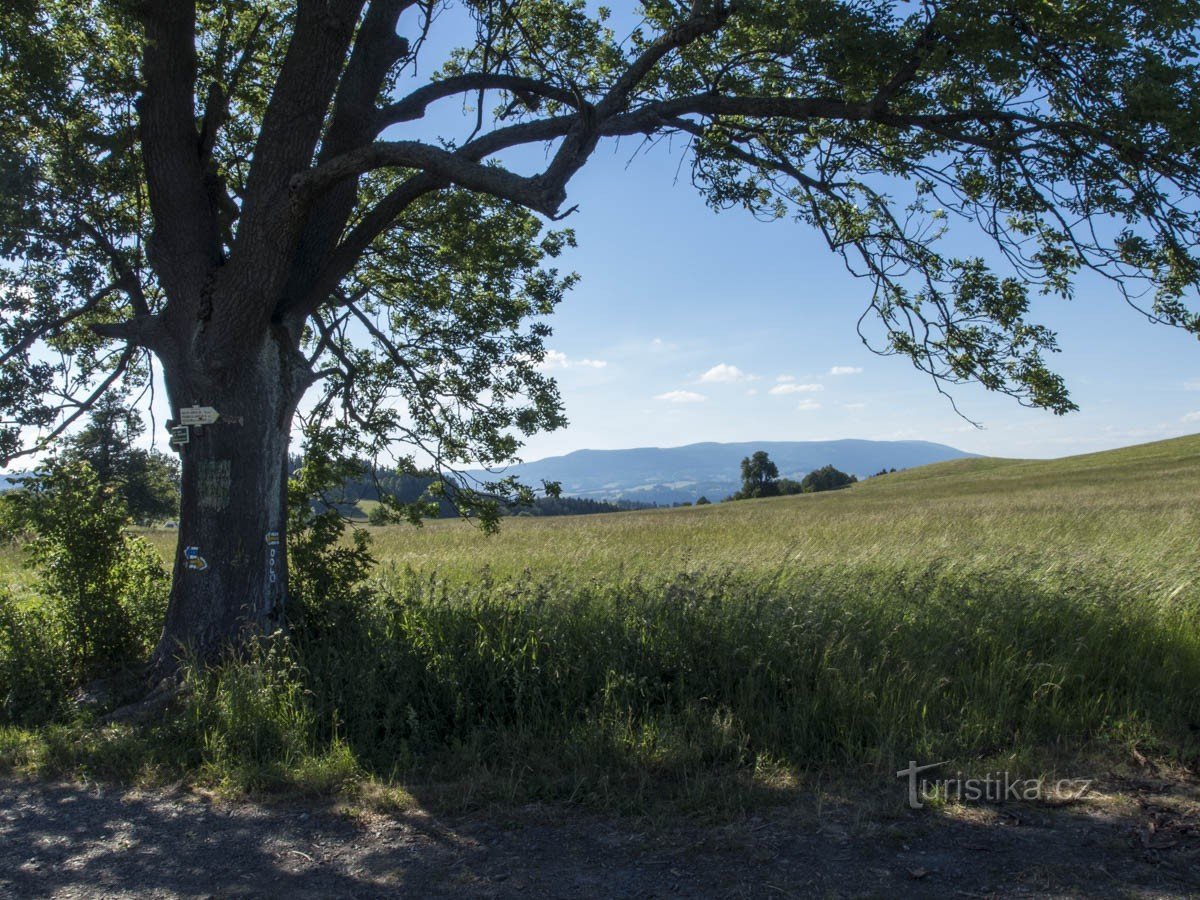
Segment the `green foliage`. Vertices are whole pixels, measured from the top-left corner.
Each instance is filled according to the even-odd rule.
[[[705,496],[700,496],[702,497],[698,498],[695,505],[697,506],[708,505],[711,503]]]
[[[857,483],[857,477],[840,471],[831,465],[827,465],[807,473],[800,483],[801,492],[812,493],[839,489]]]
[[[136,253],[124,239],[142,232],[148,221],[140,161],[135,154],[138,38],[123,3],[21,2],[8,6],[0,24],[0,45],[7,63],[0,77],[0,104],[8,112],[0,126],[0,255],[7,263],[0,268],[0,341],[7,350],[0,365],[0,410],[5,421],[0,431],[0,460],[20,448],[19,426],[46,428],[59,418],[61,396],[120,366],[126,386],[143,386],[148,380],[147,356],[114,354],[88,326],[127,318],[135,312],[129,293],[117,289],[111,264],[128,265]]]
[[[21,503],[19,493],[13,489],[0,494],[0,544],[16,543],[27,526],[21,511]]]
[[[776,483],[777,493],[782,496],[798,494],[805,492],[801,482],[798,482],[793,479],[781,478]]]
[[[143,660],[162,618],[169,583],[159,555],[145,542],[126,533],[127,514],[116,488],[102,485],[87,463],[54,461],[42,474],[30,479],[15,497],[21,520],[34,536],[28,546],[30,562],[40,577],[44,607],[37,614],[46,618],[48,640],[57,641],[66,655],[65,669],[74,683]]]
[[[590,584],[563,579],[480,582],[457,589],[413,573],[397,575],[363,604],[342,604],[318,627],[296,635],[323,740],[344,740],[359,760],[374,770],[415,779],[457,779],[519,763],[534,792],[597,798],[609,780],[644,773],[670,794],[692,779],[749,772],[769,762],[790,768],[864,766],[886,769],[909,757],[963,758],[987,748],[1085,742],[1139,728],[1166,746],[1191,747],[1187,724],[1200,710],[1200,696],[1172,687],[1200,675],[1200,640],[1193,601],[1149,607],[1136,596],[1095,584],[1054,591],[997,573],[961,576],[951,568],[932,566],[925,570],[857,569],[792,570],[785,578],[759,582],[729,573]]]
[[[145,427],[140,414],[118,394],[110,394],[100,399],[91,411],[88,425],[64,441],[60,456],[67,461],[77,460],[87,462],[95,472],[101,484],[114,486],[119,490],[130,516],[139,523],[150,523],[177,516],[179,509],[179,464],[175,458],[163,453],[134,446],[135,440],[144,433]]]
[[[765,451],[757,451],[751,456],[743,459],[741,465],[742,488],[735,499],[748,499],[778,495],[778,483],[779,473],[778,468]]]
[[[566,425],[556,384],[540,369],[551,330],[546,320],[577,279],[554,268],[553,261],[575,241],[571,231],[545,231],[535,216],[513,205],[460,189],[433,195],[410,208],[404,219],[374,242],[371,262],[352,277],[346,291],[359,298],[355,321],[366,329],[366,336],[321,322],[305,335],[308,347],[328,347],[329,362],[342,369],[322,382],[324,394],[315,409],[314,422],[343,428],[342,447],[359,458],[374,459],[396,444],[433,459],[431,482],[418,498],[397,502],[387,493],[378,497],[395,521],[418,521],[448,507],[474,517],[484,529],[494,530],[504,504],[531,499],[510,479],[491,480],[477,489],[456,474],[459,467],[507,463],[516,453],[524,436]],[[402,174],[383,173],[368,180],[368,197],[378,199],[403,181]],[[412,455],[399,458],[396,475],[427,476],[428,463],[419,470]]]
[[[0,592],[0,723],[40,724],[53,720],[64,712],[74,674],[68,640],[61,619],[53,608],[40,605],[21,605],[8,595]]]
[[[176,727],[184,733],[171,736],[193,752],[200,777],[237,792],[282,788],[298,783],[321,793],[335,791],[359,776],[355,761],[333,739],[327,749],[318,751],[316,725],[301,671],[289,644],[281,635],[252,642],[243,658],[230,660],[213,669],[190,668],[185,674],[186,699]]]
[[[345,521],[334,505],[327,503],[316,505],[330,492],[361,472],[361,464],[345,458],[338,431],[310,427],[305,431],[304,461],[288,481],[288,515],[287,538],[289,570],[289,590],[293,601],[301,611],[323,600],[337,600],[356,597],[374,560],[370,552],[370,534],[359,528],[353,528],[350,546],[344,542]]]

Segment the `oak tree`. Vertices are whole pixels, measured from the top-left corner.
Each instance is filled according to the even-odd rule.
[[[286,592],[284,476],[292,421],[303,398],[314,419],[339,422],[359,453],[399,440],[424,449],[441,467],[511,458],[524,434],[563,423],[555,386],[540,371],[548,315],[572,282],[552,262],[572,237],[552,224],[567,215],[570,182],[604,140],[675,136],[708,203],[814,227],[866,283],[863,333],[879,351],[906,356],[939,386],[970,381],[1058,413],[1074,408],[1064,383],[1045,363],[1056,336],[1030,316],[1038,295],[1069,295],[1080,272],[1099,273],[1149,318],[1200,333],[1195,311],[1200,141],[1196,4],[1179,0],[647,0],[612,12],[578,0],[465,0],[449,12],[436,0],[10,0],[0,21],[0,422],[0,458],[47,446],[110,389],[146,385],[160,372],[176,423],[187,406],[213,407],[221,419],[192,430],[182,452],[182,512],[171,599],[157,661],[167,667],[182,646],[202,656],[282,622]],[[443,28],[459,48],[425,64]],[[974,228],[976,245],[950,237]]]

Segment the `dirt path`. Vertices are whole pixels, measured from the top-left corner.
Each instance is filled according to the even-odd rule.
[[[186,792],[141,794],[78,785],[0,779],[0,895],[20,897],[354,897],[594,897],[1117,896],[1200,897],[1200,793],[1195,785],[1138,785],[1100,801],[1059,809],[1025,806],[963,809],[951,814],[923,811],[864,818],[862,804],[800,801],[716,827],[683,822],[657,826],[570,809],[541,807],[463,816],[347,814],[319,807],[215,803]]]

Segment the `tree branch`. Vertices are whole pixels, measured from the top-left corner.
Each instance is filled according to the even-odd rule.
[[[578,108],[580,104],[577,95],[572,91],[557,87],[539,79],[498,73],[474,73],[456,76],[430,83],[414,91],[402,99],[377,111],[375,118],[376,131],[381,131],[388,126],[422,118],[432,103],[455,95],[476,91],[498,90],[507,91],[521,97],[550,99],[570,107]]]
[[[294,203],[301,208],[307,208],[315,198],[341,181],[378,168],[393,167],[416,169],[466,188],[511,201],[551,217],[557,213],[561,200],[557,192],[547,188],[544,178],[520,176],[503,168],[483,165],[465,156],[416,141],[378,142],[342,155],[292,179],[290,187]]]
[[[395,34],[399,17],[417,0],[375,0],[369,8],[361,26],[334,101],[334,111],[322,143],[318,163],[331,159],[346,151],[371,141],[376,132],[373,122],[377,98],[390,71],[409,51],[409,43]],[[295,252],[287,283],[277,303],[275,317],[282,319],[288,316],[297,299],[303,297],[325,263],[354,210],[357,198],[356,179],[348,179],[319,198],[308,217]]]
[[[139,103],[140,133],[151,207],[155,225],[148,250],[170,296],[197,298],[200,287],[219,258],[219,237],[205,185],[195,119],[194,88],[196,73],[195,28],[195,0],[149,0],[142,6],[146,37],[143,61],[145,89]]]
[[[71,405],[75,410],[47,434],[31,446],[15,452],[3,460],[6,465],[13,459],[40,451],[64,433],[74,422],[91,409],[125,371],[138,349],[131,345],[125,348],[115,368],[84,400],[69,404],[64,404],[59,408],[59,412]]]

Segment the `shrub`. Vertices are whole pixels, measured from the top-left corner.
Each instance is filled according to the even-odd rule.
[[[304,463],[293,474],[288,483],[288,532],[289,592],[294,608],[291,616],[297,620],[303,617],[305,609],[318,599],[331,602],[356,596],[374,561],[369,551],[370,534],[355,526],[350,547],[344,543],[345,520],[335,506],[319,502],[324,495],[361,470],[361,465],[340,456],[335,437],[329,433],[314,430],[306,433]]]
[[[802,491],[807,493],[834,490],[848,486],[857,482],[857,477],[843,472],[829,464],[819,469],[809,472],[800,483]]]
[[[68,464],[52,463],[46,471],[29,480],[14,501],[15,517],[34,534],[28,545],[30,564],[41,577],[41,598],[35,609],[19,611],[11,606],[1,624],[0,654],[16,653],[15,647],[24,646],[32,656],[63,658],[54,664],[55,673],[65,668],[65,678],[76,683],[140,661],[151,647],[164,610],[170,582],[157,553],[146,543],[125,533],[128,517],[116,488],[103,486],[87,463],[76,462]],[[31,641],[41,642],[41,649],[32,649]],[[43,683],[56,683],[56,673]],[[10,659],[0,665],[15,665]]]
[[[8,594],[0,594],[0,723],[35,725],[54,720],[63,712],[71,680],[70,652],[59,619],[40,606],[22,607]]]

